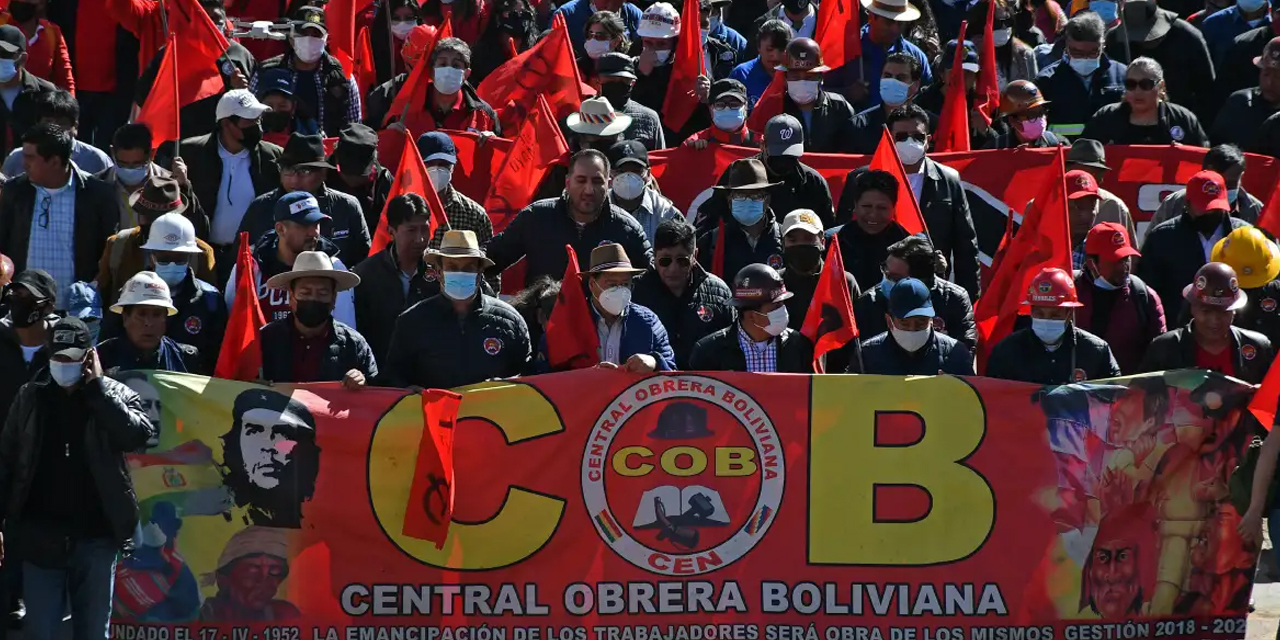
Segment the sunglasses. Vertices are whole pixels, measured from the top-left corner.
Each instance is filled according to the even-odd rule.
[[[928,138],[927,134],[915,133],[909,133],[901,132],[899,133],[895,133],[893,137],[896,142],[903,142],[909,139],[924,143]]]
[[[588,32],[586,35],[587,39],[599,41],[608,41],[612,39],[612,38],[608,33],[604,32]]]
[[[669,268],[673,262],[682,268],[689,268],[693,262],[690,256],[679,256],[675,257],[669,256],[663,256],[657,259],[657,265],[662,268]]]
[[[1143,91],[1150,91],[1154,89],[1156,85],[1155,81],[1149,78],[1145,78],[1140,80],[1126,79],[1124,82],[1125,90],[1132,91],[1140,89]]]

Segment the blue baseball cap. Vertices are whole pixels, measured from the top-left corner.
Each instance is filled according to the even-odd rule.
[[[278,92],[292,98],[294,93],[293,73],[287,68],[271,68],[260,74],[255,95],[261,100],[273,92]]]
[[[935,316],[930,294],[928,287],[920,280],[912,278],[902,278],[891,288],[889,295],[888,306],[890,315],[897,319],[904,319],[914,317],[926,317],[931,318]]]
[[[417,140],[417,147],[424,163],[443,159],[453,165],[457,165],[457,149],[450,136],[438,131],[432,131],[421,135]]]
[[[973,42],[966,39],[963,43],[965,50],[962,56],[962,67],[964,71],[978,72],[980,67],[979,58],[976,47]],[[956,47],[959,45],[957,40],[950,40],[947,44],[942,59],[944,69],[952,69]]]
[[[100,295],[91,284],[84,282],[75,282],[69,288],[67,294],[68,315],[86,321],[91,319],[99,320],[103,317],[101,299]]]
[[[295,191],[286,194],[279,199],[274,208],[274,222],[288,221],[306,225],[315,224],[331,218],[320,211],[318,200],[309,192]]]

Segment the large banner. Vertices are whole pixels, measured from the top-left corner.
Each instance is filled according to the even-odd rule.
[[[1061,387],[1041,387],[982,378],[772,375],[683,373],[644,377],[618,372],[585,370],[469,388],[454,424],[455,511],[444,547],[405,535],[406,512],[440,513],[446,487],[433,487],[411,502],[424,423],[420,398],[395,390],[344,391],[335,385],[270,387],[165,373],[130,378],[162,425],[158,447],[130,459],[143,513],[142,547],[119,566],[113,636],[167,640],[994,640],[1141,638],[1242,639],[1257,549],[1245,548],[1235,530],[1240,517],[1227,501],[1227,480],[1255,428],[1244,410],[1251,388],[1216,374],[1186,371]]]

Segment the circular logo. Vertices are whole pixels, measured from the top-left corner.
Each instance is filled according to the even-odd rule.
[[[1125,236],[1120,232],[1114,232],[1112,239],[1112,244],[1115,246],[1121,246],[1125,244]]]
[[[1261,300],[1260,302],[1260,306],[1263,311],[1269,313],[1275,311],[1277,307],[1277,301],[1273,298],[1268,297]]]
[[[496,355],[501,351],[503,344],[501,340],[490,336],[483,341],[483,348],[486,353],[490,355]]]
[[[1229,281],[1229,288],[1233,293],[1239,291],[1239,286],[1238,281],[1236,277],[1231,277]]]
[[[164,235],[164,242],[171,244],[176,244],[180,241],[179,235],[172,233]]]
[[[614,552],[635,566],[658,575],[689,576],[705,574],[729,566],[749,553],[770,528],[781,502],[785,479],[785,461],[774,424],[759,404],[746,393],[719,380],[690,375],[643,379],[622,392],[603,410],[590,435],[581,468],[584,503],[599,534]]]
[[[777,254],[771,254],[767,259],[767,265],[776,270],[781,269],[783,265],[783,261],[781,255]]]
[[[223,75],[229,77],[234,76],[235,72],[235,68],[230,60],[223,60],[220,66],[220,70]],[[244,102],[242,99],[242,103]]]
[[[1182,141],[1185,136],[1185,132],[1181,126],[1175,125],[1170,128],[1169,132],[1171,137],[1175,141]]]
[[[933,329],[938,332],[943,334],[947,334],[947,326],[945,321],[942,317],[935,316],[932,320]]]
[[[1075,368],[1072,375],[1072,380],[1075,382],[1082,382],[1087,380],[1087,376],[1084,370],[1080,368]]]
[[[184,327],[189,334],[196,335],[202,330],[202,322],[200,318],[196,316],[189,316],[184,322]]]
[[[1052,290],[1052,284],[1050,281],[1046,280],[1042,281],[1038,284],[1038,291],[1043,294],[1049,294]]]
[[[705,305],[699,305],[696,312],[700,320],[706,323],[712,321],[714,315],[711,309]]]
[[[1241,347],[1241,356],[1246,360],[1252,360],[1256,357],[1257,353],[1256,347],[1252,345],[1246,344]]]
[[[1205,276],[1201,275],[1196,278],[1195,283],[1195,288],[1198,290],[1204,290],[1207,286],[1207,280]]]
[[[1252,275],[1252,274],[1254,270],[1252,266],[1244,266],[1242,269],[1242,273],[1245,275]]]
[[[423,278],[426,282],[433,283],[438,281],[438,277],[433,266],[427,265],[423,272]]]

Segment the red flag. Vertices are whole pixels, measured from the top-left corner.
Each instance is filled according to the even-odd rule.
[[[725,268],[725,222],[723,214],[718,222],[712,259],[711,270],[713,274],[723,279],[726,279]],[[732,274],[727,279],[732,279]]]
[[[703,52],[700,25],[699,2],[692,0],[685,0],[681,18],[682,30],[679,35],[670,79],[662,110],[666,125],[673,131],[680,131],[699,105],[698,98],[692,92],[698,77],[703,74]]]
[[[569,33],[566,19],[563,13],[558,12],[553,15],[552,27],[563,31],[568,38],[565,44],[565,55],[576,59],[572,46],[572,37]],[[573,77],[575,84],[579,90],[579,103],[583,96],[590,96],[595,94],[595,90],[583,82],[579,66],[575,63],[571,67],[573,71]],[[514,50],[514,41],[511,42]]]
[[[258,275],[258,265],[252,256],[248,232],[241,232],[239,236],[239,245],[236,266],[235,298],[229,316],[214,375],[219,378],[249,381],[261,379],[262,355],[259,331],[266,323],[259,301],[257,285]]]
[[[372,52],[369,29],[362,29],[357,39],[353,63],[353,72],[362,96],[367,94],[373,89],[376,82],[376,70]],[[363,110],[367,101],[362,101]]]
[[[824,64],[836,69],[861,57],[861,32],[859,6],[852,0],[833,0],[819,5],[816,21],[816,38],[822,52]]]
[[[869,165],[869,169],[886,171],[894,176],[898,183],[898,194],[895,213],[896,222],[910,234],[927,233],[927,228],[914,194],[906,175],[905,170],[898,156],[893,138],[886,126],[882,134],[882,138]]]
[[[761,95],[748,118],[747,125],[750,130],[763,132],[769,119],[783,112],[784,104],[783,100],[786,90],[786,81],[785,72],[775,71],[774,78]]]
[[[179,83],[179,107],[222,92],[224,85],[217,59],[225,53],[229,45],[224,33],[215,26],[205,11],[193,0],[169,0],[167,4],[170,31],[183,46],[183,66],[178,67]]]
[[[544,94],[558,121],[579,110],[583,93],[581,82],[577,78],[578,70],[566,29],[553,28],[550,34],[526,51],[503,64],[483,80],[476,92],[497,111],[504,129],[516,131],[528,112],[536,107],[536,95]]]
[[[1072,267],[1063,153],[1060,148],[1053,173],[1042,185],[1040,191],[1024,215],[1023,222],[1001,257],[999,268],[991,278],[990,288],[984,291],[975,307],[975,317],[979,338],[979,374],[985,371],[986,357],[994,345],[1010,334],[1017,315],[1022,311],[1031,279],[1044,267],[1059,267],[1070,274]]]
[[[414,118],[414,122],[409,122],[409,118],[422,113],[425,107],[432,76],[431,58],[435,43],[452,36],[451,21],[445,20],[433,39],[424,49],[423,55],[413,67],[400,91],[396,95],[383,120],[384,126],[393,120],[399,120],[409,129],[424,131],[434,129],[428,121],[424,127],[423,118]]]
[[[385,249],[391,243],[392,239],[387,222],[387,208],[395,197],[410,193],[422,195],[427,202],[431,215],[429,222],[429,237],[434,237],[436,231],[442,224],[448,229],[448,221],[442,204],[426,172],[426,168],[411,134],[404,132],[405,139],[401,157],[383,210],[370,248],[369,257]]]
[[[453,460],[454,428],[462,398],[460,394],[438,389],[430,389],[422,391],[423,429],[402,530],[402,535],[434,542],[437,549],[443,549],[452,517],[455,497],[455,482]]]
[[[977,79],[975,101],[979,114],[989,126],[993,116],[998,110],[1000,101],[1000,93],[996,65],[995,48],[993,40],[993,25],[995,10],[994,1],[988,0],[982,47],[980,51],[980,67]]]
[[[1274,188],[1271,193],[1263,210],[1259,217],[1257,226],[1271,234],[1275,237],[1280,237],[1280,203],[1280,188]]]
[[[577,256],[572,246],[566,244],[568,262],[559,293],[546,327],[545,336],[547,343],[548,363],[553,370],[576,369],[590,367],[599,363],[599,339],[582,287]]]
[[[1258,421],[1266,430],[1270,431],[1276,420],[1277,407],[1280,402],[1280,367],[1276,367],[1274,360],[1269,367],[1266,375],[1259,388],[1254,394],[1248,407],[1250,411]]]
[[[357,55],[356,44],[356,0],[332,0],[325,5],[325,20],[328,32],[328,52],[340,62],[345,76],[351,77],[356,73],[355,60]]]
[[[179,81],[176,40],[175,36],[171,35],[152,87],[134,121],[148,125],[152,135],[152,150],[157,149],[164,141],[181,140],[179,110]]]
[[[536,108],[522,124],[511,149],[493,178],[490,189],[484,200],[485,208],[493,219],[494,233],[500,233],[509,221],[510,215],[495,216],[495,212],[516,212],[529,205],[548,170],[568,152],[568,146],[544,96],[538,95]]]
[[[962,65],[966,50],[963,44],[967,28],[967,20],[961,24],[957,42],[961,43],[956,48],[946,90],[944,104],[938,125],[938,129],[935,139],[935,153],[966,151],[970,151],[970,140],[968,119],[969,107],[965,89],[965,77]]]
[[[801,331],[814,345],[814,372],[824,374],[824,367],[820,359],[825,353],[841,348],[850,341],[858,337],[859,333],[853,314],[853,305],[846,279],[839,243],[833,237],[828,244],[827,256],[814,294],[809,305]]]

